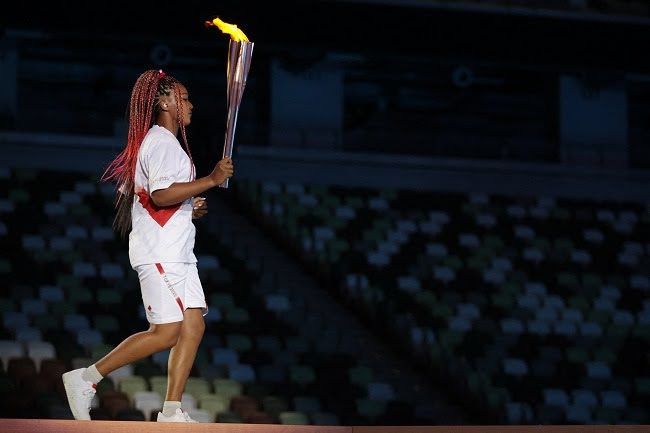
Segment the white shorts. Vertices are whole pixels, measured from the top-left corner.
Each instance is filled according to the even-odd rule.
[[[189,308],[202,308],[204,317],[208,310],[196,263],[157,263],[141,265],[135,268],[139,278],[144,309],[148,322],[154,324],[162,324],[182,321],[184,317],[184,311]]]

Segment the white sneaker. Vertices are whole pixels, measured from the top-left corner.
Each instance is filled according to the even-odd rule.
[[[176,409],[176,412],[170,416],[166,416],[161,412],[158,413],[157,420],[159,422],[181,422],[198,423],[198,421],[191,419],[187,412],[180,409]]]
[[[89,415],[92,400],[96,392],[96,384],[82,380],[82,374],[85,368],[81,368],[67,372],[62,375],[63,382],[69,405],[73,415],[76,420],[91,420],[90,413]]]

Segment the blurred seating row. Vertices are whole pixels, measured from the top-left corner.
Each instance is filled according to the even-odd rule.
[[[0,200],[0,270],[6,290],[0,302],[0,394],[7,404],[0,409],[2,417],[47,418],[72,418],[65,401],[60,374],[68,369],[86,366],[108,353],[124,338],[147,327],[135,274],[129,267],[126,242],[116,237],[111,228],[113,186],[100,183],[94,174],[11,168],[0,170],[0,183],[9,193]],[[305,312],[299,298],[290,298],[281,290],[254,291],[268,276],[239,258],[205,227],[200,227],[195,249],[209,307],[206,329],[183,399],[193,418],[206,422],[234,422],[335,425],[384,423],[389,419],[399,423],[422,423],[387,383],[370,367],[360,363],[347,336],[329,325],[326,318],[316,312]],[[99,384],[91,414],[94,419],[154,419],[165,395],[168,350],[113,372]],[[296,328],[286,317],[291,314],[305,314],[305,328]]]
[[[329,185],[251,181],[239,181],[235,187],[240,206],[338,296],[343,296],[353,310],[430,377],[482,412],[485,407],[499,421],[511,423],[647,423],[650,419],[646,409],[650,401],[648,362],[650,355],[650,203],[596,202],[532,196],[517,197],[464,193],[445,193]]]

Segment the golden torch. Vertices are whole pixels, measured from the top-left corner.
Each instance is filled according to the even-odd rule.
[[[245,34],[235,25],[226,23],[219,19],[220,18],[216,18],[211,21],[206,21],[206,26],[217,26],[223,33],[231,35],[228,51],[227,74],[227,117],[225,139],[222,157],[232,157],[234,138],[238,113],[248,74],[252,57],[254,43],[249,41]],[[228,188],[228,178],[219,186],[223,188]]]

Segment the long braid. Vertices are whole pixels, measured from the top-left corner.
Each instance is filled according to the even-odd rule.
[[[191,170],[190,179],[194,181],[195,175],[195,169],[191,153],[186,135],[186,131],[184,121],[183,106],[182,108],[183,101],[180,94],[180,90],[177,85],[175,88],[175,97],[177,104],[179,108],[177,111],[177,121],[180,126],[181,133],[187,154],[190,159],[191,166]]]
[[[135,173],[138,154],[142,141],[153,124],[158,110],[158,97],[163,93],[168,94],[178,81],[172,77],[164,74],[158,70],[148,70],[141,74],[134,85],[130,99],[127,114],[129,125],[127,143],[124,149],[108,166],[101,177],[101,181],[117,181],[115,205],[117,210],[113,226],[125,238],[131,229],[131,209],[135,193],[134,186]]]

